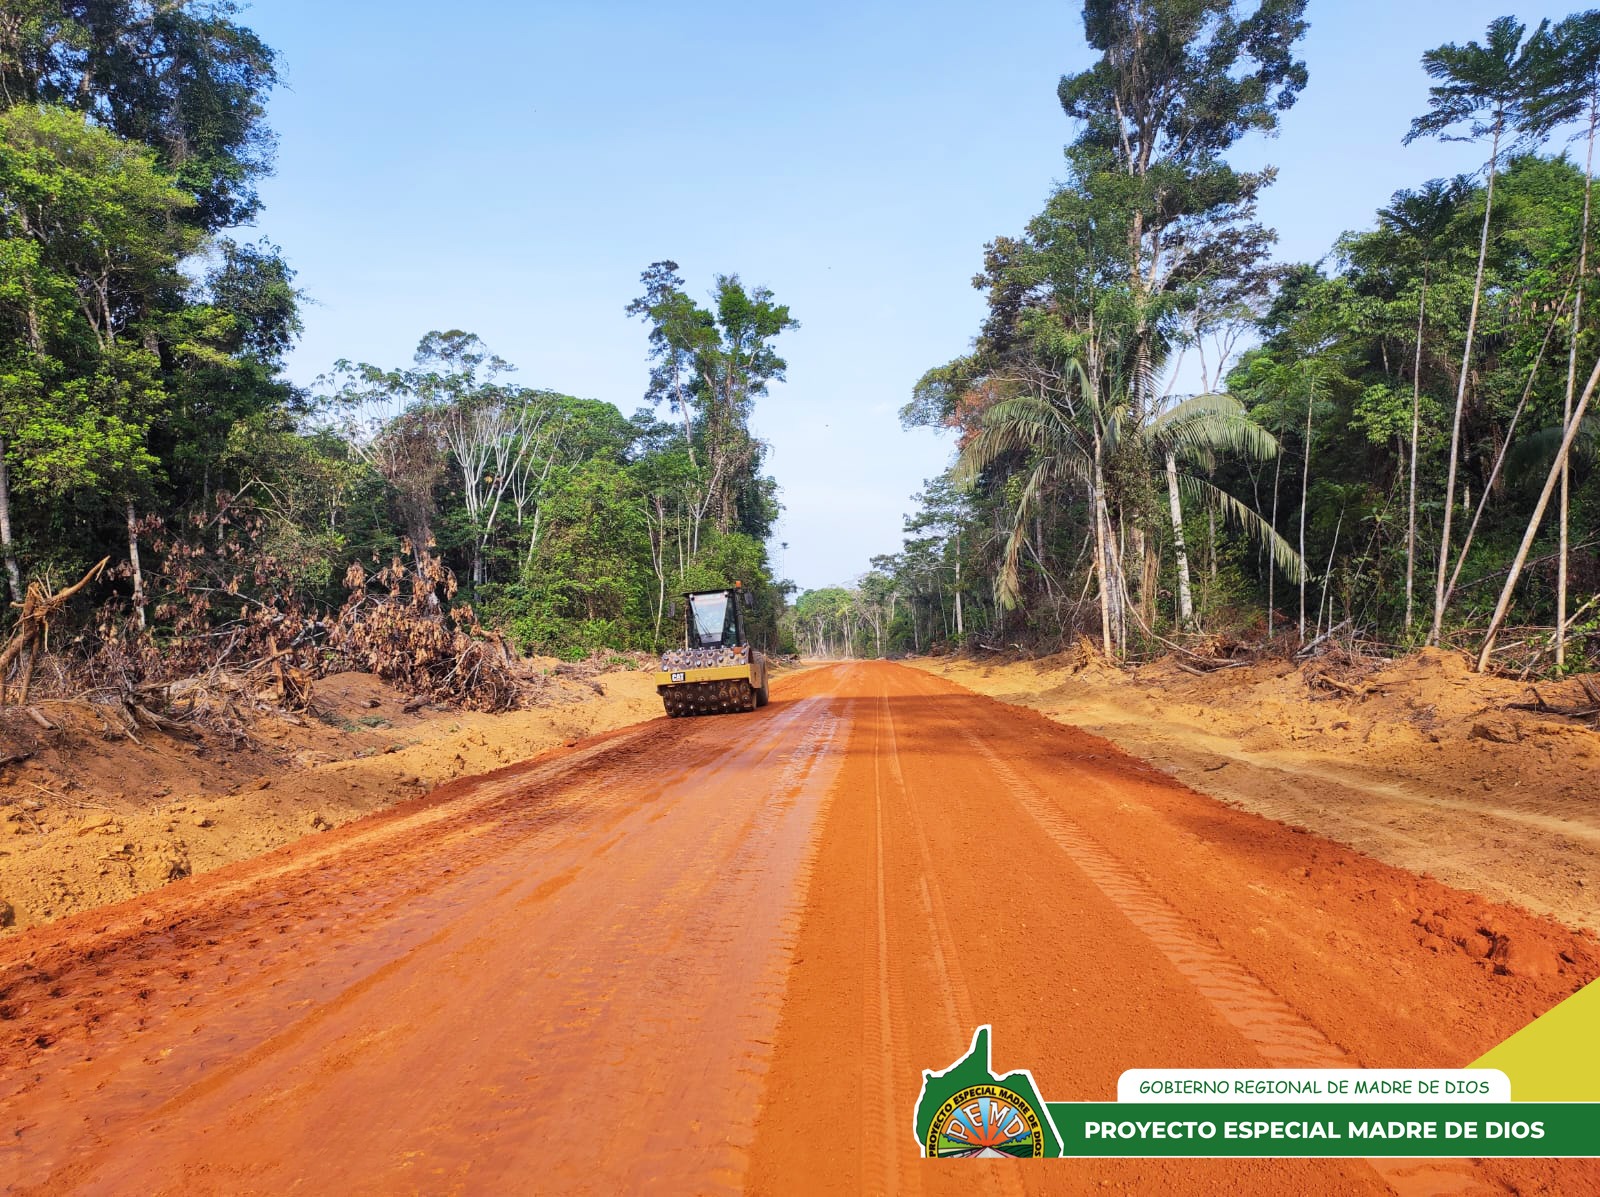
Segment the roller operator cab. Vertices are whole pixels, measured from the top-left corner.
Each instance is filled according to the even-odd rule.
[[[752,599],[738,582],[731,589],[691,593],[684,596],[685,647],[663,653],[656,683],[667,713],[672,717],[751,710],[767,704],[769,697],[767,660],[749,645],[745,634],[744,613]]]

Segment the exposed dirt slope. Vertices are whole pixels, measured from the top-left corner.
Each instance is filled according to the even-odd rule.
[[[1600,932],[1600,733],[1583,723],[1506,708],[1531,697],[1525,684],[1473,674],[1460,654],[1429,650],[1381,667],[1274,661],[1194,676],[1170,658],[1128,673],[1109,667],[1093,653],[1082,651],[1031,662],[928,660],[912,662],[984,693],[1094,732],[1207,794],[1359,849],[1389,863]],[[1553,705],[1583,706],[1586,698],[1575,683],[1538,687]]]
[[[1039,1167],[921,1163],[910,1128],[921,1071],[955,1060],[979,1022],[993,1022],[997,1065],[1030,1068],[1049,1099],[1106,1098],[1127,1066],[1284,1064],[1447,1065],[1470,1061],[1600,972],[1594,940],[1202,797],[1091,736],[897,665],[863,663],[780,678],[764,712],[711,719],[655,721],[431,794],[254,860],[0,942],[0,1124],[0,1173],[18,1192],[681,1192],[1046,1191],[1297,1194],[1596,1191],[1600,1174],[1593,1162],[1371,1166],[1361,1161],[1078,1162]],[[1480,927],[1501,946],[1487,957],[1469,939]]]
[[[0,757],[26,757],[0,769],[0,935],[158,888],[180,877],[260,854],[302,836],[329,829],[460,776],[487,772],[553,746],[660,714],[660,704],[648,672],[545,663],[550,675],[536,707],[498,716],[427,707],[408,713],[407,696],[366,674],[344,673],[317,682],[312,713],[256,716],[243,737],[206,734],[194,741],[152,731],[131,742],[86,704],[36,703],[57,730],[47,732],[16,708],[0,708]]]

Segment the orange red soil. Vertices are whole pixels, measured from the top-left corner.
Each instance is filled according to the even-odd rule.
[[[36,927],[0,944],[0,1123],[0,1178],[15,1192],[809,1192],[1009,1190],[1269,1193],[1595,1191],[1600,1173],[1589,1161],[1374,1166],[1360,1161],[1064,1161],[1043,1165],[921,1162],[910,1129],[922,1071],[957,1059],[978,1023],[993,1023],[996,1067],[1028,1067],[1049,1100],[1109,1100],[1125,1067],[1290,1065],[1451,1066],[1467,1063],[1600,973],[1594,940],[1202,797],[1095,738],[902,666],[857,663],[777,679],[772,705],[755,715],[650,722],[469,780],[259,858],[176,883],[140,900]]]

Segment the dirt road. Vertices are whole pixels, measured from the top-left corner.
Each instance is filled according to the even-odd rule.
[[[1362,1162],[939,1164],[918,1161],[910,1127],[921,1072],[956,1060],[979,1022],[993,1023],[996,1067],[1029,1067],[1047,1098],[1109,1100],[1125,1067],[1326,1064],[1440,1066],[1467,1063],[1600,972],[1594,941],[1203,798],[1092,737],[914,670],[880,663],[815,669],[781,680],[766,711],[745,716],[645,723],[433,794],[271,854],[0,943],[0,1125],[0,1181],[16,1192],[199,1193],[972,1191],[978,1178],[997,1191],[1282,1192],[1573,1192],[1600,1187],[1591,1164],[1520,1163],[1377,1168]]]

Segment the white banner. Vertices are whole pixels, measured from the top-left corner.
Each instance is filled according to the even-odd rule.
[[[1266,1103],[1357,1102],[1419,1102],[1440,1103],[1511,1102],[1510,1079],[1498,1069],[1131,1069],[1122,1073],[1118,1082],[1118,1103],[1186,1102],[1191,1103],[1254,1102]]]

